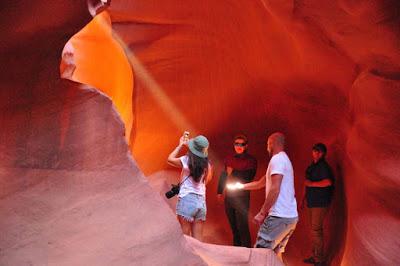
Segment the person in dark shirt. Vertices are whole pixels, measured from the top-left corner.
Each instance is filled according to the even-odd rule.
[[[307,212],[311,226],[312,248],[312,256],[304,260],[304,262],[316,265],[324,265],[323,242],[323,220],[327,213],[329,205],[330,205],[332,198],[334,186],[334,177],[331,168],[325,159],[327,148],[323,143],[316,143],[312,149],[312,156],[313,160],[306,170],[305,191],[305,197],[307,205]]]
[[[257,165],[257,160],[247,152],[247,137],[244,135],[237,135],[234,139],[234,146],[235,154],[225,158],[225,168],[220,176],[218,186],[218,200],[221,201],[225,193],[225,199],[224,201],[226,214],[229,221],[233,236],[233,245],[236,246],[251,247],[251,241],[248,223],[248,214],[250,199],[250,191],[240,190],[225,190],[226,184],[239,182],[242,183],[247,183],[252,181],[256,173]]]

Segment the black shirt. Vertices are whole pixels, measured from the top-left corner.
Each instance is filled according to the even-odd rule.
[[[225,160],[225,169],[230,166],[232,169],[231,177],[229,178],[229,182],[236,183],[234,182],[247,183],[253,180],[256,173],[257,165],[257,160],[251,155],[246,152],[245,153],[232,155],[233,156],[228,156]],[[225,188],[226,183],[227,179],[227,175],[226,171],[223,171],[220,176],[218,185],[218,189],[217,193],[221,194]],[[227,190],[227,197],[231,196],[235,197],[236,196],[249,196],[250,191],[242,190],[237,190],[231,191]]]
[[[331,168],[324,158],[321,158],[317,163],[312,162],[308,167],[306,171],[306,179],[307,179],[313,182],[321,181],[324,179],[331,179],[333,185],[326,187],[306,187],[306,193],[307,207],[311,208],[314,207],[328,207],[332,199],[333,192],[334,188],[333,184],[334,182],[334,178],[333,173]]]

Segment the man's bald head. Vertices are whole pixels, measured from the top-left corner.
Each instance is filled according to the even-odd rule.
[[[276,133],[271,134],[269,138],[273,139],[276,143],[284,147],[285,143],[285,137],[283,133],[279,132],[274,132]]]
[[[285,142],[285,137],[283,133],[279,132],[275,132],[269,136],[267,141],[268,151],[269,152],[271,156],[284,150]]]

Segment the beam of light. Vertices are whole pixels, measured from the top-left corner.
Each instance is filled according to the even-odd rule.
[[[165,113],[169,114],[168,115],[178,128],[189,131],[192,136],[198,135],[198,130],[195,129],[193,125],[189,122],[180,110],[168,96],[160,85],[156,80],[149,72],[129,47],[123,40],[118,33],[111,28],[112,34],[115,39],[120,45],[124,51],[133,69],[134,77],[137,77],[143,83],[145,88],[149,91],[154,98]],[[211,151],[209,151],[209,155],[213,158],[214,163],[219,163],[220,159]],[[103,18],[104,27],[109,27],[108,23]],[[132,146],[134,141],[131,141]]]
[[[185,117],[179,109],[167,95],[159,84],[155,79],[148,71],[135,55],[130,49],[118,35],[114,30],[113,35],[116,40],[120,43],[122,47],[125,51],[129,61],[131,63],[135,76],[145,85],[144,87],[151,92],[152,95],[165,113],[169,114],[169,115],[178,128],[185,130],[185,129],[192,133],[196,134],[197,132],[193,126]]]

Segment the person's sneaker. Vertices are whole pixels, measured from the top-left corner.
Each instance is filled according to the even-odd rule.
[[[304,259],[303,262],[309,264],[315,264],[316,262],[314,258],[315,257],[311,257]]]

